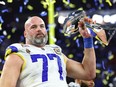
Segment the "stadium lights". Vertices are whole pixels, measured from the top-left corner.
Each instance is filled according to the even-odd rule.
[[[104,15],[97,13],[94,14],[93,13],[91,17],[93,21],[96,21],[96,23],[103,24],[107,23],[114,24],[116,23],[116,14],[109,14],[111,15],[107,14]],[[64,13],[63,16],[61,12],[60,15],[58,17],[58,22],[59,24],[63,24],[67,14],[66,15],[64,11]],[[71,12],[66,12],[69,13]],[[89,15],[89,14],[88,13],[88,15]]]

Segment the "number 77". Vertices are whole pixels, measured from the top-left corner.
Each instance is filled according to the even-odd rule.
[[[37,62],[38,60],[36,59],[43,59],[43,65],[42,78],[42,82],[47,81],[48,81],[48,61],[47,57],[51,60],[51,61],[55,59],[53,58],[57,58],[58,69],[60,69],[58,71],[60,75],[59,79],[60,78],[62,81],[63,79],[62,73],[63,73],[62,69],[62,65],[61,60],[59,56],[55,54],[47,54],[47,56],[46,55],[42,54],[34,54],[32,55],[31,56],[32,62]]]

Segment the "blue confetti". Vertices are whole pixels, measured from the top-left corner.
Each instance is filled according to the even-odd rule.
[[[57,43],[60,44],[61,44],[62,41],[61,40],[57,40]]]
[[[15,22],[19,22],[19,18],[17,16],[15,20],[17,21]]]
[[[46,16],[47,14],[47,12],[43,11],[39,14],[42,16]]]
[[[61,7],[57,7],[56,10],[57,11],[61,11],[63,9]]]
[[[76,39],[77,48],[78,47],[80,47],[79,40],[80,39]]]
[[[47,33],[49,30],[49,28],[46,28]]]
[[[105,69],[105,65],[104,61],[102,61],[102,65],[103,69]]]
[[[104,4],[100,4],[101,7],[104,7]]]
[[[3,41],[4,37],[2,34],[0,37],[0,45]]]
[[[95,6],[98,6],[97,0],[94,0]]]
[[[24,40],[24,36],[22,34],[20,37],[20,42],[23,42]]]
[[[4,39],[5,38],[2,34],[0,37],[0,39]]]
[[[66,0],[69,2],[70,4],[70,0]]]
[[[6,62],[3,60],[2,63],[3,64]]]
[[[97,63],[96,66],[97,68],[101,68],[101,64],[99,63]]]
[[[0,16],[0,22],[3,23],[4,21],[2,18],[2,16]]]
[[[94,48],[97,49],[100,47],[97,45],[95,45]]]
[[[21,5],[19,8],[19,13],[22,13],[23,7]]]
[[[24,5],[28,5],[26,4],[30,1],[28,0],[24,0]]]
[[[0,38],[0,45],[3,41],[2,38],[1,40]]]
[[[9,10],[7,9],[5,9],[1,11],[2,13],[9,12]]]

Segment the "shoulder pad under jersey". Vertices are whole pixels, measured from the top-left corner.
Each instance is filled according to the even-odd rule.
[[[50,45],[50,46],[57,54],[61,54],[62,52],[62,50],[60,46],[56,45]]]
[[[15,43],[10,45],[6,48],[5,57],[9,55],[10,54],[15,52],[16,53],[22,51],[23,47],[23,44],[19,43]]]

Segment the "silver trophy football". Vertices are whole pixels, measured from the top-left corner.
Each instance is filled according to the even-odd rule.
[[[66,19],[65,20],[63,26],[63,31],[66,36],[69,36],[78,32],[79,31],[78,24],[79,21],[85,19],[83,18],[88,16],[86,16],[86,12],[83,10],[77,10],[75,11],[70,13]],[[94,33],[96,34],[95,38],[105,45],[108,45],[108,43],[105,31],[100,24],[95,23],[95,24],[84,23],[86,24],[85,25],[87,28],[91,28]]]

